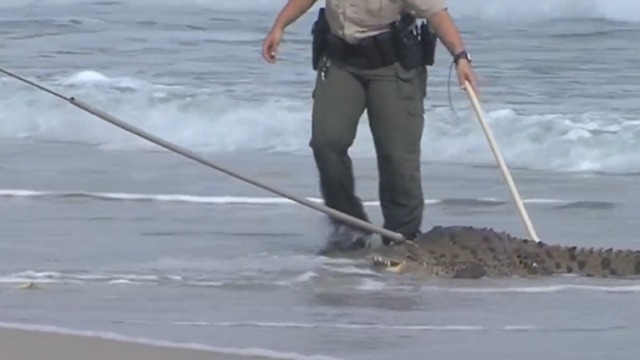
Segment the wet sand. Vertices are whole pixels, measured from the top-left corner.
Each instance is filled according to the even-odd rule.
[[[210,351],[161,346],[132,342],[128,342],[97,337],[72,335],[50,332],[0,328],[0,347],[2,360],[82,360],[86,359],[99,360],[135,360],[139,359],[172,360],[263,360],[269,358],[226,354]]]

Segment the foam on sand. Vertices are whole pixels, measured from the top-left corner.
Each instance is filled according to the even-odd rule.
[[[122,336],[110,334],[95,334],[43,326],[35,326],[0,323],[0,349],[2,349],[2,359],[13,360],[78,360],[90,358],[94,360],[139,359],[170,360],[243,360],[289,359],[294,360],[335,360],[334,358],[283,353],[259,349],[221,349],[195,344],[180,344],[158,341],[138,339],[130,339]]]

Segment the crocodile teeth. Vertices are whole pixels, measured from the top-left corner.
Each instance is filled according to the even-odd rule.
[[[386,260],[379,256],[375,256],[373,259],[374,263],[378,264],[383,265],[383,264],[389,266],[390,262],[387,260]]]
[[[385,259],[379,256],[375,256],[374,258],[373,256],[373,261],[375,264],[382,265],[389,267],[390,267],[394,264],[393,263],[391,260]]]

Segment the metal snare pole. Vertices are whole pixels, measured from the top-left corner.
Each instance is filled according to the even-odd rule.
[[[468,81],[465,81],[465,89],[469,97],[475,112],[489,144],[494,156],[507,183],[512,196],[520,213],[520,216],[530,237],[537,242],[541,242],[533,226],[518,192],[518,191],[500,151],[497,143],[490,128],[485,120],[477,97],[471,85]]]

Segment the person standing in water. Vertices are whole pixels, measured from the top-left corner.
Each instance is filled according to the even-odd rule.
[[[376,150],[379,175],[379,193],[385,229],[401,233],[406,239],[414,239],[421,231],[424,203],[421,179],[421,141],[424,123],[424,100],[426,96],[427,66],[432,65],[436,39],[440,40],[452,56],[461,88],[467,80],[475,90],[477,85],[469,54],[444,0],[326,0],[326,6],[320,9],[318,19],[314,24],[313,66],[317,73],[313,96],[311,147],[319,174],[321,192],[327,206],[365,221],[369,221],[360,199],[356,196],[352,162],[348,152],[355,139],[358,122],[366,109]],[[288,0],[276,18],[263,43],[262,55],[267,62],[275,64],[279,47],[286,28],[298,19],[314,5],[317,0]],[[362,236],[354,245],[363,247],[365,242]],[[421,27],[416,25],[418,18],[426,20]],[[387,246],[391,244],[390,239],[382,239]],[[344,225],[332,219],[335,226]]]

